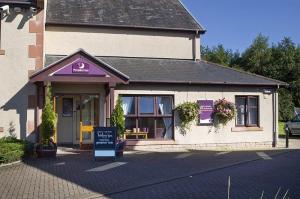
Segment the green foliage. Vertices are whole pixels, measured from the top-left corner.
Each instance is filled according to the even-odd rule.
[[[27,155],[30,155],[33,151],[33,144],[27,141],[20,140],[14,137],[5,137],[0,139],[0,164],[13,162],[19,160],[20,160]]]
[[[48,90],[47,95],[45,100],[45,104],[43,109],[42,118],[41,131],[44,144],[45,143],[49,143],[50,139],[54,134],[55,128],[56,130],[57,120],[57,116],[54,110],[53,105],[52,96],[51,87],[48,86],[46,89]]]
[[[285,128],[285,122],[279,122],[279,126],[278,133],[279,131],[279,136],[285,136],[286,135]]]
[[[203,59],[210,62],[217,63],[222,65],[229,66],[234,55],[231,50],[227,50],[222,46],[224,45],[218,45],[217,47],[213,47],[211,50],[210,48],[201,46],[201,55]]]
[[[181,104],[176,107],[176,112],[177,110],[180,120],[180,129],[183,134],[186,134],[187,131],[190,131],[191,125],[193,121],[197,118],[199,111],[199,107],[198,103],[190,102],[186,102]]]
[[[293,97],[290,92],[286,89],[284,88],[280,88],[278,93],[279,95],[279,120],[282,121],[286,121],[291,120],[294,114],[294,110]]]
[[[241,58],[241,65],[245,70],[262,75],[268,75],[271,63],[271,59],[272,55],[269,46],[268,42],[268,38],[260,34],[259,34],[254,40],[250,47],[246,49]]]
[[[125,121],[124,112],[122,106],[122,101],[120,97],[119,97],[116,104],[115,108],[112,113],[111,118],[111,126],[116,127],[117,127],[117,129],[118,135],[122,135],[124,133],[125,129]]]

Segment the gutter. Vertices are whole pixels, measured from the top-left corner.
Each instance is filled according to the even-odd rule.
[[[276,84],[268,84],[252,83],[248,83],[230,82],[202,82],[184,81],[169,81],[149,80],[151,81],[143,80],[129,80],[129,83],[150,83],[159,84],[163,83],[168,84],[180,84],[197,85],[201,85],[199,84],[206,85],[224,85],[241,86],[259,86],[266,87],[264,86],[271,87],[277,87],[280,85]]]
[[[36,1],[28,2],[12,1],[3,2],[5,1],[1,2],[0,1],[0,5],[12,5],[23,6],[27,6],[25,7],[30,6],[36,6],[36,4],[37,6]]]
[[[192,32],[198,31],[200,33],[198,34],[203,34],[207,31],[205,30],[197,29],[193,29],[175,28],[155,27],[143,26],[137,26],[119,25],[101,24],[96,24],[78,23],[69,23],[53,22],[49,21],[45,23],[45,26],[67,26],[71,27],[74,26],[91,27],[95,27],[114,28],[119,28],[132,29],[136,29],[153,30],[172,31]]]

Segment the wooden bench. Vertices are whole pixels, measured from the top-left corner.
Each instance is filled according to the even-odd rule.
[[[137,140],[138,138],[139,140],[139,136],[144,136],[144,139],[148,139],[148,133],[146,132],[135,132],[137,133],[130,132],[126,132],[123,134],[123,138],[126,139],[127,139],[127,136],[135,136]]]

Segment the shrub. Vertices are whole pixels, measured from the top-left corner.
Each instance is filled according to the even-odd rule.
[[[111,126],[117,128],[117,131],[118,135],[122,135],[124,133],[125,129],[125,121],[124,112],[122,106],[122,102],[121,98],[118,98],[115,108],[112,113],[111,118]]]
[[[16,139],[18,138],[10,137],[5,137],[0,139],[0,164],[13,162],[14,161],[20,160],[26,156],[31,155],[33,152],[33,144],[27,141]]]
[[[44,143],[49,143],[50,139],[53,135],[56,127],[57,121],[57,116],[54,110],[53,106],[51,89],[49,86],[45,89],[49,90],[45,100],[45,105],[43,109],[42,118],[41,130],[42,136]]]
[[[181,104],[176,107],[176,112],[177,110],[180,120],[180,129],[183,134],[184,134],[188,131],[190,131],[191,125],[192,122],[197,118],[199,111],[199,107],[198,103],[192,102],[186,102]]]

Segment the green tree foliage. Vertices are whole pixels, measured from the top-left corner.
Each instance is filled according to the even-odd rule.
[[[271,69],[270,64],[271,66],[271,59],[272,55],[269,46],[268,42],[268,38],[260,34],[254,39],[254,40],[250,47],[245,50],[241,57],[241,61],[240,64],[243,69],[253,73],[255,73],[268,76],[269,74],[269,70]]]
[[[207,61],[220,64],[222,65],[229,66],[231,62],[233,55],[232,51],[224,48],[223,45],[218,45],[217,47],[213,47],[211,50],[209,47],[201,47],[202,58]]]
[[[288,90],[284,88],[280,88],[278,92],[279,96],[279,120],[282,121],[286,121],[291,120],[294,114],[294,108],[293,97],[289,90]]]
[[[122,101],[120,97],[119,97],[116,104],[115,108],[112,113],[111,118],[111,126],[116,127],[117,127],[117,129],[118,135],[122,135],[124,133],[125,129],[125,121],[124,112],[122,106]]]
[[[49,86],[45,89],[47,89],[47,95],[45,100],[45,104],[43,109],[42,118],[41,130],[43,141],[46,143],[48,143],[50,139],[53,135],[56,127],[57,121],[57,116],[54,110],[53,105],[51,88]]]
[[[280,107],[279,105],[280,119],[285,120],[290,119],[291,109],[293,105],[300,107],[300,45],[296,46],[294,42],[290,38],[286,37],[281,41],[276,44],[269,45],[268,37],[261,34],[259,34],[253,41],[251,45],[242,53],[232,53],[232,50],[227,50],[221,45],[212,48],[206,47],[202,47],[202,59],[227,66],[237,68],[271,78],[283,81],[290,84],[280,91],[279,99]]]

